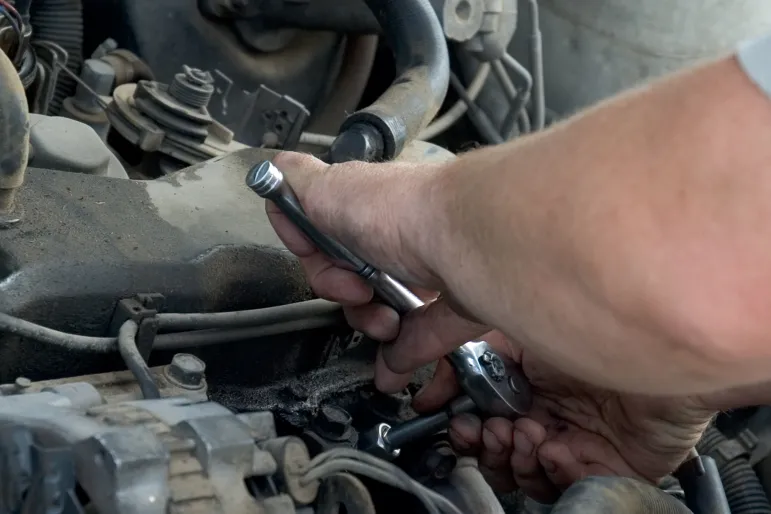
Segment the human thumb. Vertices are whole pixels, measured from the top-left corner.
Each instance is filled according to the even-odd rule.
[[[463,344],[488,332],[491,328],[467,319],[457,314],[445,298],[440,297],[436,300],[411,312],[403,319],[398,337],[394,342],[383,345],[378,357],[375,380],[377,388],[385,392],[395,392],[404,388],[409,381],[413,371],[443,357]]]

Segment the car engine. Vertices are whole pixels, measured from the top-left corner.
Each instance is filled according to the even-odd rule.
[[[520,494],[497,495],[486,483],[474,459],[456,456],[442,426],[392,451],[384,451],[382,429],[416,418],[410,400],[433,370],[420,370],[408,388],[396,395],[380,394],[372,384],[376,344],[347,326],[338,305],[314,298],[297,263],[273,233],[261,200],[243,184],[248,169],[284,149],[314,153],[325,161],[452,160],[455,154],[482,145],[499,144],[539,130],[603,98],[694,61],[730,50],[738,41],[771,29],[771,5],[763,0],[724,2],[598,0],[81,0],[0,0],[0,513],[228,513],[302,514],[437,513],[771,512],[771,408],[763,406],[720,415],[699,445],[699,455],[657,487],[627,479],[590,477],[572,486],[555,505],[541,505]]]

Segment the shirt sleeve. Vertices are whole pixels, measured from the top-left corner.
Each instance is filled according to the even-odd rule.
[[[737,54],[738,60],[741,66],[750,79],[763,91],[771,98],[771,33],[766,36],[741,44]]]

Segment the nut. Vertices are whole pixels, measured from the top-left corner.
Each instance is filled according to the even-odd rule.
[[[315,427],[322,435],[330,439],[334,439],[338,440],[345,439],[348,434],[352,421],[350,414],[342,408],[332,405],[323,405],[314,421]]]
[[[178,386],[189,389],[198,389],[204,385],[204,381],[205,363],[193,355],[184,353],[179,353],[174,355],[172,361],[165,369],[165,374],[168,379]]]

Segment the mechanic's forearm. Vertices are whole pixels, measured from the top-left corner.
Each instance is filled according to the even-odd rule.
[[[432,259],[446,285],[473,314],[518,338],[557,366],[594,383],[637,392],[675,394],[707,391],[764,380],[771,365],[771,103],[746,77],[734,59],[726,59],[621,97],[547,131],[516,143],[467,154],[440,177],[432,191],[432,201],[444,207],[426,258]]]

